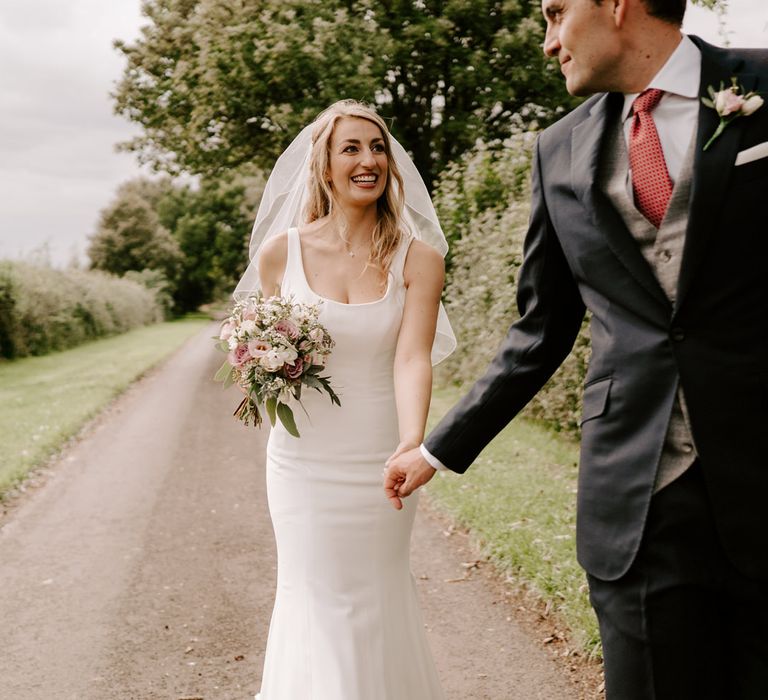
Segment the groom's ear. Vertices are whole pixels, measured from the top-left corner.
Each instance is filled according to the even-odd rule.
[[[621,28],[626,23],[628,6],[632,2],[637,10],[644,10],[644,0],[606,0],[612,4],[612,9],[614,21],[617,28]]]

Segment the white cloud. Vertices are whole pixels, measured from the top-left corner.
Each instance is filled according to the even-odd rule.
[[[92,233],[100,209],[107,204],[119,183],[140,173],[132,155],[115,153],[114,145],[136,133],[136,128],[114,114],[109,93],[122,70],[124,60],[112,46],[113,38],[134,39],[141,22],[138,0],[108,2],[101,0],[5,0],[0,9],[0,96],[3,106],[0,121],[0,257],[18,257],[48,242],[54,262],[65,263],[75,250],[84,251],[88,234]]]

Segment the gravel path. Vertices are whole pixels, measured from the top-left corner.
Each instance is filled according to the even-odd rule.
[[[258,687],[275,580],[274,544],[264,494],[263,457],[266,432],[244,428],[229,416],[239,397],[234,389],[226,393],[209,380],[223,356],[212,349],[212,328],[207,328],[184,345],[174,358],[140,381],[109,408],[49,470],[42,483],[13,502],[0,521],[0,700],[251,700]],[[512,616],[500,588],[471,566],[473,554],[464,537],[446,535],[446,524],[428,511],[421,511],[414,536],[413,568],[419,584],[427,627],[449,700],[573,700],[577,695],[560,666]]]

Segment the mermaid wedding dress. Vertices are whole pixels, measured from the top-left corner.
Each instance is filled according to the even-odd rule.
[[[370,303],[346,304],[320,297],[309,286],[304,271],[298,229],[288,232],[288,256],[281,293],[302,303],[321,303],[321,320],[336,343],[325,370],[341,400],[341,407],[333,406],[326,395],[307,389],[302,397],[308,416],[300,408],[294,412],[301,438],[292,438],[279,423],[272,429],[267,450],[267,492],[277,545],[278,566],[276,598],[269,633],[259,700],[440,700],[444,699],[427,642],[409,562],[410,538],[418,496],[409,496],[400,512],[392,508],[381,489],[384,464],[399,442],[393,380],[393,360],[404,304],[403,267],[410,239],[404,239],[393,260],[384,297]]]

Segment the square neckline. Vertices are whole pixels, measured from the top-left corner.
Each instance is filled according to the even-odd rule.
[[[320,295],[310,285],[307,277],[304,265],[300,234],[297,226],[289,230],[289,235],[292,233],[295,239],[296,259],[297,264],[302,280],[309,292],[322,301],[327,302],[341,306],[354,307],[363,307],[378,304],[386,300],[390,294],[393,284],[393,277],[391,267],[387,274],[387,287],[385,293],[379,298],[373,301],[356,303],[343,302]]]

